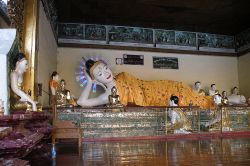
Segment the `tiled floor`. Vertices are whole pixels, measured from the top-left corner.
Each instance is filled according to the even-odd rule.
[[[190,165],[194,166],[199,165],[206,166],[217,165],[215,166],[224,165],[250,165],[250,138],[243,138],[239,139],[225,139],[203,140],[184,140],[168,141],[146,140],[111,142],[89,142],[83,143],[83,147],[78,154],[77,144],[62,142],[56,146],[57,152],[57,157],[53,165],[62,166],[78,166],[82,165],[87,166],[160,166],[183,166]],[[39,165],[37,161],[35,165]]]

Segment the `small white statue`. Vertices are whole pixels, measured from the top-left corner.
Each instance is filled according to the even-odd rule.
[[[209,91],[209,96],[214,96],[216,93],[216,85],[215,84],[211,84]]]
[[[199,94],[200,95],[205,96],[205,92],[202,88],[201,82],[199,81],[197,81],[196,83],[195,81],[194,88],[193,90]]]
[[[220,94],[218,93],[214,95],[214,101],[217,106],[222,104],[222,98]]]

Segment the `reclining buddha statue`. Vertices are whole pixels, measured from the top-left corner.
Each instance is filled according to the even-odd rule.
[[[179,106],[188,105],[192,101],[194,106],[195,105],[199,106],[204,109],[208,108],[213,107],[213,98],[209,96],[200,96],[197,92],[193,91],[191,87],[181,82],[166,80],[147,81],[141,80],[129,74],[124,72],[119,74],[114,78],[111,71],[103,62],[99,61],[88,60],[85,65],[86,69],[84,70],[86,71],[87,83],[79,98],[77,102],[80,106],[94,106],[108,104],[109,102],[109,95],[111,95],[111,89],[115,86],[120,97],[120,101],[122,105],[127,105],[131,103],[134,105],[143,106],[166,106],[166,100],[169,101],[170,96],[174,95],[179,97]],[[105,92],[101,94],[95,98],[88,98],[91,91],[92,83],[95,81],[101,85],[105,88]]]

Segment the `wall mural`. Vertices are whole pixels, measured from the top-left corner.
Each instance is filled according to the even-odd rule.
[[[155,40],[156,44],[164,44],[171,45],[175,45],[175,31],[161,30],[155,30]]]
[[[236,47],[238,50],[242,50],[242,51],[247,49],[250,48],[250,28],[242,32],[237,35],[236,36]]]
[[[140,43],[153,44],[153,31],[152,29],[148,29],[135,27],[123,27],[111,26],[109,30],[109,40],[112,42],[118,42],[135,43]]]
[[[64,39],[69,39],[80,40],[72,42],[86,42],[90,44],[96,44],[101,41],[102,44],[115,45],[122,45],[145,47],[156,47],[172,49],[182,49],[202,51],[221,52],[226,52],[235,53],[235,40],[234,36],[192,32],[168,30],[154,29],[135,27],[115,26],[107,25],[83,24],[64,23],[60,23],[58,26],[58,33],[59,43]],[[237,44],[238,48],[244,45],[250,45],[250,30],[244,32],[237,35]]]
[[[196,47],[196,33],[188,32],[181,32],[177,31],[175,32],[176,40],[176,44],[182,46],[191,46]]]
[[[82,24],[59,24],[58,29],[58,36],[59,38],[72,39],[84,39],[84,35],[83,26]]]
[[[106,41],[106,27],[102,25],[85,25],[85,39],[88,40],[101,40]]]
[[[223,48],[234,49],[234,37],[232,36],[223,35],[219,35],[204,33],[198,33],[198,39],[199,47],[204,47],[219,48]]]

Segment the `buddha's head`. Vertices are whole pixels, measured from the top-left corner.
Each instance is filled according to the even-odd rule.
[[[117,89],[114,85],[111,90],[111,94],[114,95],[118,94],[117,93]]]
[[[225,91],[222,92],[222,96],[223,98],[227,97],[227,92]]]
[[[239,91],[237,87],[234,87],[232,90],[232,94],[237,95],[238,95]]]
[[[216,85],[215,84],[211,84],[211,87],[210,87],[212,91],[215,91],[216,89]]]
[[[91,79],[94,79],[101,83],[106,84],[112,81],[113,81],[113,75],[111,71],[107,66],[107,65],[100,61],[94,61],[90,59],[88,60],[87,60],[85,65],[86,67],[86,72],[90,75]]]
[[[176,96],[172,96],[170,97],[170,101],[169,105],[172,106],[178,106],[179,98]]]
[[[15,56],[14,63],[15,71],[17,71],[21,73],[23,73],[27,71],[28,67],[28,63],[27,59],[26,59],[24,54],[22,53],[17,53],[16,58]]]
[[[222,98],[220,94],[216,94],[214,97],[214,100],[215,104],[220,105],[221,103]]]
[[[59,75],[55,70],[51,75],[51,79],[54,80],[58,82],[59,80]]]
[[[196,81],[194,86],[196,90],[202,89],[201,88],[201,82],[200,81]]]
[[[60,82],[60,86],[62,90],[64,90],[66,85],[66,83],[64,79],[63,78]]]

